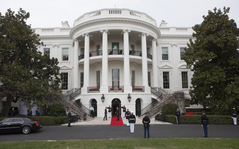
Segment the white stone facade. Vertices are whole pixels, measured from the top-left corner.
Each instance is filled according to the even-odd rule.
[[[155,97],[151,92],[151,87],[160,87],[168,92],[181,91],[188,93],[191,82],[192,72],[186,68],[186,63],[180,57],[180,50],[187,46],[187,43],[192,36],[193,31],[192,28],[187,28],[167,27],[167,24],[163,20],[158,27],[156,21],[145,13],[127,9],[103,9],[84,14],[75,20],[73,27],[70,27],[67,22],[62,22],[62,27],[56,28],[34,28],[35,32],[39,35],[45,46],[40,46],[39,49],[43,54],[51,54],[48,56],[58,58],[59,64],[60,72],[65,74],[63,86],[63,92],[76,88],[81,88],[81,94],[74,99],[81,101],[83,105],[89,108],[93,102],[97,110],[97,117],[103,117],[104,108],[107,106],[126,106],[126,108],[139,114],[138,112],[152,102]],[[128,98],[129,94],[132,97],[130,102]],[[104,99],[103,103],[101,98],[104,94]],[[134,90],[138,88],[143,90]]]

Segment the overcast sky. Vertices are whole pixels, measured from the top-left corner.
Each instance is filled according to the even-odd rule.
[[[158,27],[162,20],[166,21],[170,27],[191,27],[196,24],[200,24],[203,20],[202,16],[208,14],[208,10],[213,10],[215,7],[223,9],[223,6],[230,7],[230,11],[229,15],[230,19],[234,19],[239,27],[239,0],[0,0],[0,11],[3,16],[9,7],[14,11],[18,11],[20,7],[30,13],[30,17],[27,22],[33,28],[42,27],[40,28],[55,27],[61,27],[61,21],[68,21],[72,28],[74,20],[85,13],[101,9],[108,8],[125,8],[143,12],[147,14],[156,20]]]

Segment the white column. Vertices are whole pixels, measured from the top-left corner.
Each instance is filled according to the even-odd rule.
[[[148,71],[147,56],[147,52],[146,37],[146,33],[142,33],[141,36],[141,41],[142,57],[142,77],[143,85],[145,89],[145,92],[150,92],[150,89],[148,85]]]
[[[85,40],[84,43],[85,41],[84,46],[84,85],[82,89],[82,93],[87,93],[87,89],[89,86],[89,52],[90,48],[89,50],[90,44],[90,38],[88,33],[84,34],[85,39],[83,40]]]
[[[158,74],[157,63],[157,59],[156,44],[156,40],[158,40],[154,38],[152,41],[152,45],[153,59],[152,68],[153,66],[152,70],[153,68],[153,76],[152,87],[158,87]]]
[[[103,30],[101,31],[102,35],[102,74],[101,72],[102,76],[102,83],[100,88],[100,92],[103,93],[107,93],[108,91],[108,30]]]
[[[130,81],[130,67],[129,52],[129,34],[130,30],[123,30],[124,36],[123,34],[124,44],[124,90],[125,92],[130,93],[132,92],[132,87]]]
[[[79,42],[76,38],[74,41],[74,66],[73,71],[74,73],[73,78],[74,76],[73,88],[78,88],[79,86],[79,77],[78,79],[79,74],[79,70],[78,67],[79,69],[78,59],[79,55],[78,52],[79,46]]]

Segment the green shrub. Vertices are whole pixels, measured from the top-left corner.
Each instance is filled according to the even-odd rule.
[[[57,113],[56,117],[57,116],[66,116],[66,111],[64,107],[61,103],[53,103],[53,104],[48,106],[48,112],[49,114],[50,112],[51,116],[54,116],[55,113]]]
[[[174,115],[176,110],[177,110],[178,106],[179,105],[175,104],[170,103],[165,105],[162,107],[162,115]]]
[[[54,117],[52,116],[33,116],[29,118],[34,119],[38,119],[41,123],[43,126],[50,126],[64,124],[68,122],[67,120],[67,116]]]
[[[209,119],[209,125],[212,124],[233,124],[232,119],[230,115],[207,115]],[[180,123],[183,124],[201,124],[201,115],[181,115],[180,118]],[[166,115],[165,120],[166,122],[170,122],[171,123],[176,124],[176,119],[174,115]]]

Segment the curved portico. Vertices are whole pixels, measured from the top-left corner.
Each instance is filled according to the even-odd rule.
[[[124,64],[123,72],[124,80],[123,87],[124,85],[124,90],[127,90],[127,92],[132,92],[132,86],[130,80],[131,73],[130,64],[135,63],[142,66],[141,72],[142,74],[142,82],[140,86],[144,86],[146,92],[149,92],[148,85],[148,64],[153,65],[153,56],[152,58],[153,51],[156,51],[156,42],[154,38],[150,36],[145,33],[128,30],[110,30],[107,29],[96,32],[88,33],[83,35],[79,37],[75,40],[75,46],[74,50],[76,50],[79,52],[75,52],[74,58],[79,60],[77,65],[83,65],[84,71],[84,85],[81,93],[86,93],[90,83],[88,78],[90,77],[90,65],[97,63],[102,63],[101,72],[102,79],[100,89],[101,93],[108,93],[108,86],[112,86],[109,84],[108,67],[108,63],[111,61],[122,61]],[[79,81],[75,81],[73,85],[77,88],[83,86],[79,86]],[[79,72],[74,68],[74,76],[79,76]],[[157,75],[157,71],[153,71],[153,75]]]

